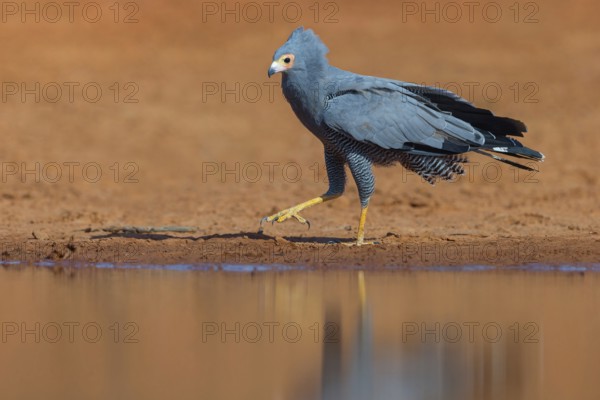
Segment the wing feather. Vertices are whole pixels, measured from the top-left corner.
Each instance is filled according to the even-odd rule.
[[[354,139],[363,142],[370,142],[387,149],[405,149],[417,146],[426,146],[436,150],[455,151],[468,151],[470,145],[481,146],[485,140],[482,134],[471,125],[438,108],[427,99],[401,86],[398,82],[378,78],[361,76],[342,80],[336,86],[336,91],[327,96],[327,103],[321,120],[328,128],[350,136]]]

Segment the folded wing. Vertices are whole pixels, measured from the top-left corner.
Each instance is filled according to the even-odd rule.
[[[418,152],[425,154],[437,154],[462,153],[470,150],[472,146],[479,147],[485,143],[484,135],[470,124],[441,109],[429,100],[410,90],[401,86],[399,82],[376,78],[360,76],[341,80],[334,91],[329,93],[322,120],[327,129],[351,136],[355,140],[372,143],[386,149],[395,149]]]

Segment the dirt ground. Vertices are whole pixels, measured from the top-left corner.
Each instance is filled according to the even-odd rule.
[[[1,137],[0,234],[2,261],[74,260],[83,262],[292,264],[297,265],[436,265],[549,263],[554,264],[591,263],[600,261],[599,121],[600,29],[596,19],[600,6],[594,1],[511,2],[496,1],[492,10],[483,3],[471,10],[461,2],[419,2],[310,2],[276,3],[272,10],[263,3],[157,1],[125,3],[98,2],[93,10],[82,2],[70,16],[67,9],[58,10],[39,2],[28,15],[19,3],[3,11],[0,32],[2,99],[0,126]],[[266,79],[272,55],[297,25],[314,28],[330,49],[329,62],[345,70],[450,88],[493,112],[526,121],[529,131],[523,142],[547,155],[537,173],[526,173],[473,155],[466,177],[432,187],[399,167],[376,170],[377,188],[371,202],[366,229],[367,238],[380,240],[382,244],[353,248],[343,245],[356,235],[360,205],[352,180],[344,197],[303,212],[312,223],[311,230],[292,221],[265,228],[264,235],[257,234],[259,218],[322,193],[326,188],[322,146],[296,119],[279,89],[280,76]],[[110,226],[174,226],[196,227],[196,231],[183,233],[113,234],[101,230]]]

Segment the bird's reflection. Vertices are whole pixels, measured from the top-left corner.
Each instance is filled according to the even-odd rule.
[[[374,325],[366,288],[364,272],[359,271],[356,278],[357,320],[351,329],[344,331],[340,302],[326,305],[325,321],[340,328],[333,340],[325,340],[322,346],[322,363],[320,393],[310,397],[324,400],[345,399],[457,399],[488,399],[525,398],[524,377],[539,369],[538,357],[522,344],[507,340],[496,343],[448,343],[443,340],[424,340],[420,337],[408,342],[388,343],[375,339]]]
[[[359,299],[358,320],[350,338],[351,342],[346,364],[341,363],[343,359],[342,334],[341,330],[342,324],[341,315],[338,306],[334,305],[326,309],[326,321],[333,323],[340,331],[333,340],[325,340],[323,344],[322,379],[322,391],[321,396],[322,400],[339,399],[369,399],[373,391],[373,347],[372,322],[369,307],[367,302],[364,272],[360,271],[358,275],[358,295]]]

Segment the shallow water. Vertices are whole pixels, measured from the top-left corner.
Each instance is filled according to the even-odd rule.
[[[125,398],[230,399],[598,399],[597,367],[600,359],[599,266],[573,267],[532,266],[507,270],[485,267],[410,269],[370,272],[355,270],[312,271],[285,267],[225,266],[220,268],[186,265],[118,268],[110,263],[90,268],[59,268],[46,264],[37,267],[9,266],[0,269],[0,372],[2,398],[89,399]]]

